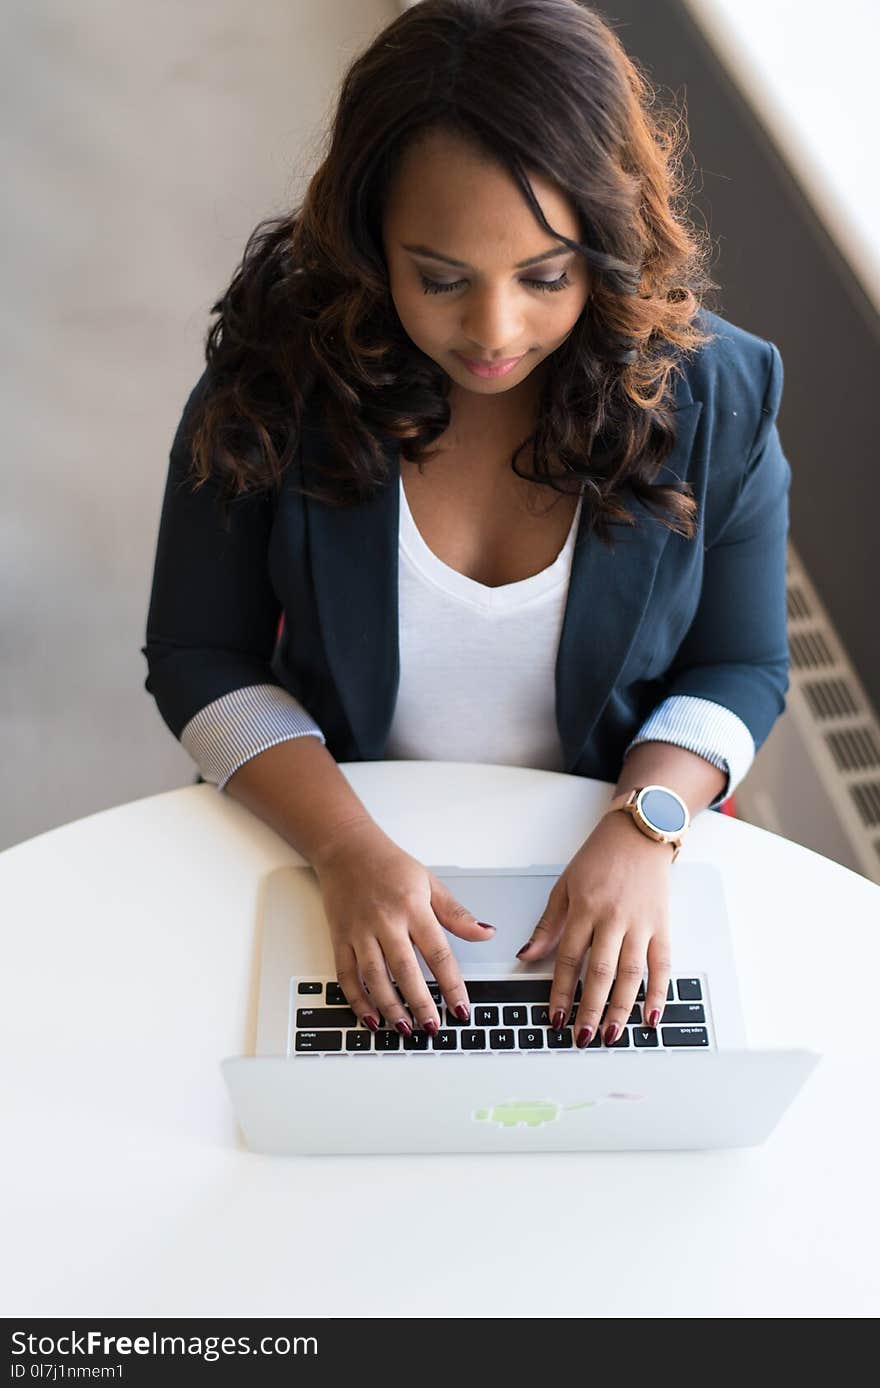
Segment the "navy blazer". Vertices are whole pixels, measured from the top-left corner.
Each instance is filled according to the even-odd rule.
[[[626,748],[653,708],[669,695],[695,695],[728,707],[748,726],[758,750],[785,706],[789,665],[786,613],[786,562],[790,468],[781,448],[777,421],[784,371],[777,346],[702,309],[700,321],[718,336],[691,359],[676,384],[676,443],[656,480],[688,480],[699,504],[699,530],[691,542],[672,532],[631,495],[626,498],[638,528],[613,527],[614,553],[586,532],[582,510],[555,669],[556,717],[567,772],[616,783]],[[146,636],[147,688],[174,737],[207,704],[241,687],[276,682],[297,698],[323,731],[328,749],[338,762],[383,760],[399,683],[398,578],[399,446],[389,443],[389,484],[367,502],[343,509],[302,497],[289,485],[298,474],[309,479],[325,454],[326,440],[307,414],[296,459],[278,494],[246,495],[231,503],[231,533],[222,530],[213,480],[193,495],[185,476],[190,459],[182,437],[188,410],[207,380],[204,372],[188,399],[173,441],[160,522]]]

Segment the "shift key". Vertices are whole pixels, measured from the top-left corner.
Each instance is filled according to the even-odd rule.
[[[661,1018],[661,1024],[677,1023],[692,1024],[701,1024],[706,1022],[703,1003],[674,1003],[666,1005]]]
[[[358,1022],[357,1015],[348,1007],[330,1007],[328,1008],[298,1008],[296,1016],[297,1027],[314,1029],[327,1028],[351,1028],[356,1026]]]

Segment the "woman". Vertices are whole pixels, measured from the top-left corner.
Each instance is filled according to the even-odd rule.
[[[535,961],[557,950],[549,1012],[554,1028],[566,1025],[588,947],[591,955],[574,1021],[576,1044],[587,1045],[601,1025],[606,1045],[619,1038],[647,967],[644,1021],[657,1027],[671,970],[667,878],[689,819],[731,793],[784,708],[788,679],[784,574],[790,474],[775,427],[783,375],[778,349],[706,309],[706,247],[683,216],[679,178],[681,122],[652,113],[652,92],[609,26],[575,0],[425,0],[391,23],[350,67],[343,82],[329,150],[296,213],[262,224],[252,237],[206,340],[207,369],[188,399],[171,451],[144,654],[159,712],[207,777],[271,825],[313,864],[320,882],[342,991],[363,1023],[436,1032],[441,1021],[414,952],[425,957],[448,1007],[464,1020],[469,998],[444,932],[476,941],[487,929],[377,826],[338,768],[338,761],[401,757],[508,762],[618,781],[608,810],[564,869],[521,956]],[[657,785],[654,815],[633,813],[631,791]]]

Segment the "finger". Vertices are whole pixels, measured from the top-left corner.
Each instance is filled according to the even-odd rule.
[[[559,939],[565,926],[569,905],[566,890],[558,884],[551,890],[544,912],[533,930],[529,939],[517,953],[516,958],[524,958],[529,962],[542,958],[549,952]]]
[[[548,1009],[551,1027],[557,1032],[567,1026],[582,970],[584,957],[593,937],[593,925],[582,919],[577,919],[570,915],[558,947]]]
[[[661,1021],[665,1008],[668,988],[671,972],[671,957],[668,926],[655,932],[649,941],[647,951],[648,981],[645,998],[644,1015],[647,1025],[656,1028]]]
[[[601,1016],[615,976],[624,930],[623,923],[607,919],[598,923],[594,929],[589,961],[585,975],[583,991],[575,1022],[575,1039],[577,1047],[587,1046],[599,1028]]]
[[[643,976],[645,964],[645,943],[643,937],[630,930],[624,939],[617,968],[616,978],[604,1019],[603,1041],[609,1045],[614,1043],[622,1034],[635,1004],[637,992]]]
[[[428,1030],[430,1035],[436,1035],[439,1030],[439,1015],[414,951],[409,932],[402,937],[396,932],[389,938],[382,941],[389,967],[398,989],[409,1005],[416,1026]]]
[[[431,907],[441,927],[462,938],[472,940],[491,938],[495,930],[494,925],[477,921],[473,913],[460,903],[443,883],[431,874]]]
[[[335,951],[337,979],[349,1006],[360,1021],[373,1031],[378,1029],[380,1022],[377,1004],[367,995],[361,977],[356,956],[352,947],[347,944],[340,944]]]
[[[470,1001],[455,956],[438,920],[419,918],[412,927],[412,936],[421,954],[438,984],[448,1007],[462,1022],[470,1019]],[[431,1014],[436,1016],[439,1025],[439,1014]]]
[[[400,1031],[404,1035],[412,1035],[412,1021],[396,991],[390,977],[380,943],[374,936],[358,949],[358,965],[371,999],[380,1013],[380,1025]]]

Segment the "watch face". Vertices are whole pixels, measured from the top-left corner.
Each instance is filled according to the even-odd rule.
[[[638,803],[643,815],[654,829],[665,832],[677,832],[685,828],[686,818],[682,806],[672,794],[665,790],[651,787],[640,795]]]

